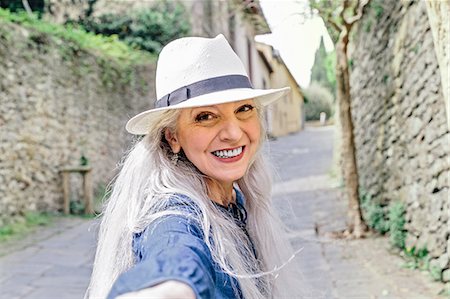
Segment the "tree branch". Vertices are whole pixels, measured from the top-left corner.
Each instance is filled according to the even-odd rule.
[[[317,7],[315,7],[319,13],[319,15],[323,18],[324,22],[330,24],[332,28],[339,32],[342,30],[341,26],[338,25],[332,18],[332,16],[330,12],[327,12]]]
[[[345,12],[349,7],[350,5],[349,0],[344,0],[340,10],[339,12],[339,16],[342,21],[344,25],[346,25]]]
[[[335,22],[331,19],[329,19],[325,21],[328,22],[333,28],[334,29],[338,32],[340,32],[342,30],[341,26],[340,26]]]
[[[363,0],[363,2],[359,5],[358,6],[358,13],[347,20],[346,23],[350,25],[351,26],[362,17],[363,13],[363,11],[365,7],[371,0]]]
[[[355,6],[353,7],[353,11],[352,15],[354,16],[357,15],[358,11],[358,7],[360,6],[360,0],[357,0]]]

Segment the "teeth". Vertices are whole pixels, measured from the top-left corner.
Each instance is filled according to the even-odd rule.
[[[216,156],[222,158],[231,158],[239,155],[242,153],[243,147],[240,147],[233,150],[222,150],[211,152]]]

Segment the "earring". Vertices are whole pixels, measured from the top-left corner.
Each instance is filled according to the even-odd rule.
[[[171,158],[171,163],[175,166],[177,165],[179,158],[179,157],[178,153],[173,153],[172,157]]]

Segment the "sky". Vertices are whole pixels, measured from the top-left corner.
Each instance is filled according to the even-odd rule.
[[[331,40],[328,35],[322,19],[318,17],[306,18],[301,13],[307,4],[307,0],[260,0],[263,11],[273,34],[256,36],[256,40],[271,45],[280,52],[281,57],[301,87],[305,88],[309,85],[311,68],[313,67],[315,52],[320,43],[320,37],[324,35],[325,46],[328,52],[334,48]]]

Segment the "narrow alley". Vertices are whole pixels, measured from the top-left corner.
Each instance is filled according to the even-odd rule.
[[[269,150],[275,165],[276,175],[274,190],[274,200],[284,222],[291,230],[291,239],[295,249],[302,249],[294,260],[300,269],[299,286],[304,289],[305,298],[328,298],[358,299],[395,298],[422,299],[443,298],[437,295],[443,286],[432,281],[428,274],[404,268],[404,261],[396,255],[390,253],[387,238],[375,237],[359,240],[335,240],[328,237],[327,232],[345,229],[346,204],[339,196],[339,187],[331,178],[334,127],[307,127],[304,131],[269,142]],[[89,280],[95,249],[95,232],[97,228],[97,220],[86,220],[78,218],[62,218],[52,225],[40,230],[20,241],[0,246],[0,298],[11,299],[61,299],[82,298]]]

